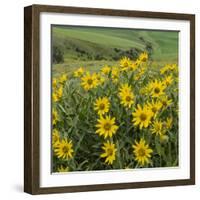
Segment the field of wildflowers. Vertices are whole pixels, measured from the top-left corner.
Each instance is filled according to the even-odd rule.
[[[132,60],[127,57],[122,57],[115,66],[110,66],[106,65],[96,72],[90,72],[83,66],[79,66],[73,73],[69,74],[63,73],[58,76],[53,77],[52,84],[52,172],[58,172],[81,171],[100,170],[123,169],[145,168],[166,167],[178,166],[178,67],[176,63],[172,64],[167,63],[161,67],[152,67],[149,57],[147,52],[142,52],[136,60]]]

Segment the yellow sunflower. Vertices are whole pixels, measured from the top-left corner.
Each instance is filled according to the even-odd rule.
[[[161,102],[157,100],[155,101],[154,102],[153,98],[151,102],[147,102],[147,104],[150,110],[153,112],[154,116],[155,118],[157,114],[162,107],[162,103]]]
[[[111,77],[114,83],[115,81],[115,84],[118,80],[119,76],[119,69],[117,67],[113,67],[111,73]]]
[[[151,122],[151,119],[153,115],[153,113],[152,112],[146,104],[143,108],[138,104],[137,106],[137,110],[136,108],[135,111],[132,113],[133,117],[133,122],[135,126],[139,126],[140,129],[144,128],[142,127],[147,128]]]
[[[67,79],[67,75],[66,74],[62,74],[59,78],[59,81],[62,85]]]
[[[84,68],[82,67],[78,68],[74,73],[74,77],[81,77],[84,73]]]
[[[59,100],[59,98],[56,92],[53,92],[52,95],[52,101],[54,102],[58,102]]]
[[[130,59],[126,57],[125,57],[121,59],[120,62],[120,66],[122,71],[126,70],[130,67],[132,63]]]
[[[58,167],[57,168],[57,172],[69,172],[69,167],[68,167],[61,165]]]
[[[166,108],[170,105],[172,104],[172,99],[169,99],[167,95],[162,96],[160,98],[160,102],[162,103],[162,107],[165,108]]]
[[[163,81],[163,84],[167,86],[171,85],[173,81],[173,79],[171,75],[168,76],[167,75]]]
[[[60,135],[57,129],[53,129],[52,138],[52,144],[54,148],[56,145],[60,140]]]
[[[138,66],[136,62],[132,62],[130,66],[130,68],[133,72],[134,71],[136,70]]]
[[[172,71],[178,72],[178,65],[177,64],[173,64],[171,65],[170,65],[169,69]]]
[[[171,117],[167,117],[167,118],[165,122],[165,126],[167,130],[170,130],[172,127],[173,118]]]
[[[117,148],[115,148],[115,144],[111,142],[108,141],[104,143],[104,147],[103,145],[102,148],[104,151],[105,152],[100,155],[101,158],[106,158],[104,162],[110,165],[112,165],[114,160],[116,159],[115,153],[116,155]]]
[[[73,148],[72,142],[70,139],[69,142],[67,138],[64,138],[66,139],[62,139],[59,143],[58,142],[54,149],[54,151],[57,157],[59,158],[68,160],[73,157],[72,153],[74,152],[72,146]]]
[[[56,102],[60,100],[63,95],[63,86],[61,85],[60,84],[59,88],[53,88],[52,99],[53,102]]]
[[[146,70],[146,67],[141,67],[138,71],[134,78],[134,80],[138,80],[142,77]]]
[[[133,92],[122,92],[120,98],[121,96],[121,104],[125,107],[126,107],[130,108],[134,103],[134,97]]]
[[[138,68],[141,64],[143,62],[139,59],[138,58],[135,62],[135,64]]]
[[[56,92],[57,92],[58,99],[59,98],[61,98],[63,94],[63,86],[61,85]]]
[[[81,84],[85,90],[89,90],[96,87],[98,84],[98,82],[97,77],[95,73],[94,74],[90,74],[89,71],[86,75],[81,78],[82,82]]]
[[[107,65],[105,65],[101,70],[103,74],[108,75],[110,73],[111,69],[112,68]]]
[[[96,76],[97,81],[97,85],[100,85],[105,82],[105,76],[104,78],[101,74],[97,73]]]
[[[57,84],[57,79],[55,78],[53,78],[52,83],[53,88],[56,88]]]
[[[109,111],[110,103],[108,98],[106,97],[101,98],[96,99],[95,103],[94,101],[94,110],[98,112],[99,115],[102,115],[108,112]]]
[[[160,73],[163,74],[164,74],[168,71],[169,71],[171,66],[168,64],[167,64],[162,68],[160,69]]]
[[[141,62],[146,62],[148,59],[148,54],[145,52],[144,52],[140,54],[139,59]]]
[[[115,120],[114,116],[112,119],[110,116],[104,116],[106,117],[100,116],[100,119],[96,120],[98,121],[98,125],[97,123],[96,126],[98,129],[97,128],[96,133],[100,135],[101,137],[103,134],[104,138],[111,137],[115,134],[116,134],[116,132],[118,128],[117,124],[116,126],[115,124]]]
[[[130,87],[126,82],[125,84],[121,84],[120,88],[119,89],[119,95],[121,98],[124,94],[125,93],[131,93],[132,91],[131,85]]]
[[[55,109],[53,109],[52,114],[52,118],[53,126],[54,124],[55,126],[58,121],[59,120],[58,113]]]
[[[151,82],[149,86],[149,88],[151,92],[152,97],[159,97],[164,94],[164,89],[165,91],[166,86],[164,86],[162,82],[157,80],[156,80],[152,82]]]
[[[61,85],[60,84],[59,88],[54,88],[54,90],[52,94],[52,98],[53,102],[56,102],[60,100],[63,95],[63,86]]]
[[[165,131],[163,128],[163,123],[161,121],[157,120],[156,120],[152,123],[152,127],[151,130],[152,134],[156,134],[157,136],[160,135],[158,136],[162,135]]]
[[[161,74],[164,74],[168,72],[174,72],[172,71],[177,72],[178,72],[178,68],[177,64],[173,64],[169,65],[171,64],[167,64],[162,68],[160,70]]]
[[[146,95],[150,93],[151,91],[150,85],[149,84],[141,88],[139,92],[140,92],[141,95]]]
[[[150,162],[151,155],[153,152],[153,151],[145,141],[142,137],[138,143],[136,140],[134,145],[132,145],[132,146],[134,150],[133,151],[135,158],[135,159],[138,163],[139,164],[142,166],[146,165],[144,164],[149,164]]]

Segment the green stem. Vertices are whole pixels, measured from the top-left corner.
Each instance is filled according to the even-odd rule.
[[[160,153],[160,167],[162,167],[162,157]]]
[[[169,159],[170,167],[172,165],[172,161],[171,150],[171,142],[169,140],[168,145],[168,149]]]
[[[122,165],[120,157],[120,151],[118,139],[116,143],[117,147],[117,158],[118,164],[120,169],[122,169]]]

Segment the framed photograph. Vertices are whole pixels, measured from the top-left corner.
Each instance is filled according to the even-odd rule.
[[[24,192],[34,194],[72,192],[166,186],[187,185],[195,184],[195,16],[190,14],[151,12],[54,6],[42,5],[32,5],[24,8],[24,72],[25,78],[24,89],[25,93],[24,106]]]

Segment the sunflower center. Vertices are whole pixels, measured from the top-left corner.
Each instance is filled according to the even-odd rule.
[[[159,92],[160,94],[160,88],[156,87],[154,90],[154,92],[158,94]]]
[[[156,113],[157,112],[157,108],[156,107],[152,107],[152,112]]]
[[[101,110],[104,110],[105,108],[105,104],[101,103],[99,106],[100,111]]]
[[[113,155],[113,149],[109,148],[107,151],[107,155],[109,156]]]
[[[64,153],[66,153],[70,150],[69,149],[67,146],[64,146],[62,150],[63,150]]]
[[[167,106],[167,101],[162,101],[163,106]]]
[[[145,121],[147,119],[147,115],[144,113],[143,112],[140,116],[141,121]]]
[[[124,67],[128,67],[128,62],[124,62]]]
[[[147,58],[145,57],[143,57],[142,60],[144,62],[146,62]]]
[[[109,123],[105,123],[104,125],[104,129],[108,131],[109,130],[111,129],[111,124]]]
[[[161,131],[161,127],[158,123],[155,127],[155,129],[157,132]]]
[[[145,156],[145,149],[141,148],[138,150],[138,155],[142,157]]]
[[[92,79],[88,79],[87,82],[89,85],[92,85],[93,81]]]
[[[126,96],[126,101],[129,101],[127,102],[131,101],[131,97],[130,96]]]

